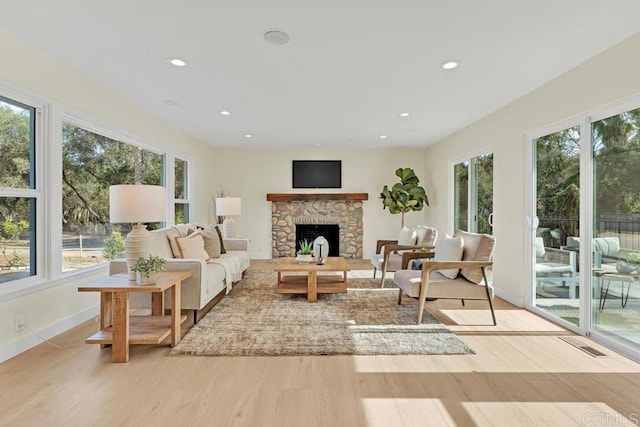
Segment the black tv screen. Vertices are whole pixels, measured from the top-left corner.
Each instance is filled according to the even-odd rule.
[[[293,188],[341,188],[341,160],[292,160],[292,176]]]

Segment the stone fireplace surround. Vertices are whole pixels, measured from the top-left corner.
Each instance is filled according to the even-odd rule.
[[[332,194],[318,193],[292,194],[279,194],[271,193],[267,195],[267,200],[272,202],[272,258],[295,256],[296,244],[296,224],[337,224],[339,229],[339,255],[345,257],[362,258],[363,254],[362,242],[363,238],[363,201],[368,199],[368,193],[336,193]]]

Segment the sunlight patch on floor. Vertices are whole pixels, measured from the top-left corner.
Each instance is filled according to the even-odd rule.
[[[503,425],[514,426],[530,426],[534,425],[557,426],[581,425],[590,426],[631,426],[639,424],[638,414],[630,414],[629,419],[602,402],[471,402],[462,404],[478,426],[488,425],[495,426]]]
[[[451,417],[447,410],[439,399],[401,399],[389,398],[385,399],[375,398],[365,398],[361,399],[363,411],[368,426],[383,426],[402,425],[409,426],[413,425],[420,426],[457,426]]]
[[[490,309],[479,309],[464,307],[458,309],[442,309],[439,311],[454,323],[446,322],[446,326],[453,331],[465,330],[488,331],[498,332],[505,331],[527,331],[548,332],[567,333],[566,329],[530,312],[521,309],[505,310],[495,310],[497,325],[493,326]]]

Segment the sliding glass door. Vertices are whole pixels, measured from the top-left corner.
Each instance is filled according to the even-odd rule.
[[[591,251],[595,254],[592,281],[594,285],[594,296],[591,307],[593,330],[618,341],[623,345],[640,345],[640,201],[640,109],[636,109],[592,122],[593,194],[593,223]]]
[[[580,184],[580,136],[579,127],[574,126],[533,139],[535,187],[534,203],[535,215],[534,219],[532,260],[534,267],[534,289],[532,301],[534,306],[553,316],[578,326],[580,308],[579,289],[578,247],[568,248],[567,241],[576,241],[579,232]]]
[[[473,232],[492,234],[493,193],[493,154],[491,153],[470,158],[453,165],[454,182],[454,209],[453,228]]]
[[[528,138],[532,181],[528,209],[531,265],[529,307],[542,315],[635,357],[640,354],[640,119],[640,97],[622,106],[611,106],[576,119],[569,125],[555,127]]]

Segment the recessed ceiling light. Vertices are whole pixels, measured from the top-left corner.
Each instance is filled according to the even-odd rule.
[[[442,64],[442,68],[446,70],[449,70],[457,68],[459,64],[459,61],[452,60],[448,60],[450,61],[447,61]]]
[[[165,100],[165,103],[168,105],[173,107],[178,106],[180,105],[179,101],[173,100],[169,99],[171,100]]]
[[[381,139],[385,139],[388,137],[385,135],[380,135],[379,138]]]
[[[228,116],[231,115],[231,112],[226,110],[222,110],[221,112],[220,110],[220,114],[224,116]]]
[[[247,138],[251,138],[254,136],[251,134],[244,134],[244,137]]]
[[[264,38],[267,42],[272,44],[283,45],[288,43],[290,39],[288,35],[284,32],[279,30],[268,30],[263,34]]]
[[[409,117],[410,115],[410,113],[408,112],[403,112],[398,115],[401,117]]]
[[[173,65],[178,67],[182,67],[186,66],[186,62],[185,61],[178,58],[172,58],[168,61]]]
[[[320,145],[320,143],[315,143],[314,145],[317,147],[321,146]]]

